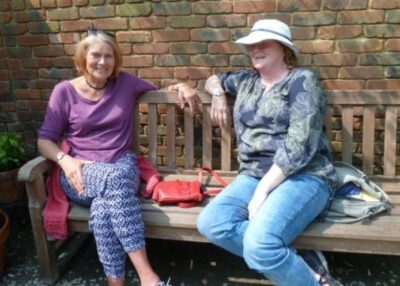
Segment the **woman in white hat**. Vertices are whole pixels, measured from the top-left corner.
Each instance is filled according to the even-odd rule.
[[[254,25],[249,35],[235,41],[239,46],[251,59],[254,70],[221,73],[210,77],[206,82],[205,90],[212,95],[212,104],[211,115],[213,122],[221,126],[227,126],[230,117],[226,95],[235,99],[233,115],[239,153],[238,158],[240,165],[238,177],[204,209],[198,218],[198,230],[215,244],[234,254],[243,257],[249,267],[262,273],[277,285],[303,286],[314,285],[342,285],[330,276],[325,259],[319,251],[303,252],[302,257],[290,245],[302,232],[325,208],[331,196],[336,180],[329,143],[323,132],[323,122],[326,105],[326,99],[317,76],[309,70],[297,67],[297,59],[298,51],[292,41],[290,28],[279,20],[259,20]]]

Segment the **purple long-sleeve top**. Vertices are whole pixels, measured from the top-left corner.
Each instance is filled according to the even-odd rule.
[[[56,85],[53,91],[49,101],[44,122],[39,133],[39,139],[47,139],[57,143],[63,138],[66,138],[71,148],[71,155],[78,158],[102,162],[114,162],[130,150],[132,141],[133,117],[133,107],[138,97],[145,92],[157,89],[155,86],[127,72],[120,72],[117,77],[110,81],[107,86],[103,97],[98,101],[92,101],[82,97],[72,84],[68,81],[63,81]]]

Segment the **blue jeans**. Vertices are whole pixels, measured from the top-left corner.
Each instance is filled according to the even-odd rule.
[[[303,231],[324,209],[329,199],[331,192],[330,186],[320,178],[305,174],[298,174],[289,177],[275,189],[271,193],[250,222],[248,218],[247,206],[252,197],[258,183],[259,179],[245,175],[240,175],[214,199],[206,206],[199,216],[197,224],[199,232],[215,244],[234,254],[243,257],[248,267],[259,272],[279,286],[290,285],[313,286],[320,285],[314,277],[314,273],[290,245]]]

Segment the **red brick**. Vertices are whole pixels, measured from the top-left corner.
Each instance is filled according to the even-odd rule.
[[[9,91],[11,90],[10,87],[10,83],[7,81],[0,81],[0,93]]]
[[[34,47],[34,55],[39,57],[64,56],[65,53],[63,47],[59,45],[58,46],[52,45],[54,46],[49,46],[43,47],[45,46],[39,47]]]
[[[90,28],[92,27],[92,22],[89,20],[81,20],[77,21],[61,21],[60,24],[61,31],[66,32],[86,31]]]
[[[9,71],[7,70],[0,70],[0,79],[4,81],[8,81],[9,79]]]
[[[57,6],[60,7],[68,7],[72,6],[72,0],[57,0]]]
[[[49,40],[47,35],[25,35],[21,36],[18,36],[17,39],[17,44],[20,46],[34,46],[47,45],[49,44]]]
[[[78,9],[75,7],[71,7],[73,8],[54,9],[48,10],[47,13],[48,20],[52,20],[56,21],[63,20],[79,20],[79,16]]]
[[[324,3],[323,8],[330,10],[348,10],[367,9],[368,7],[368,0],[361,0],[345,1],[329,0]]]
[[[40,21],[46,20],[46,15],[44,11],[36,10],[34,11],[26,11],[15,13],[14,17],[16,22],[20,23],[21,22]]]
[[[52,67],[52,62],[50,58],[29,58],[23,60],[23,67],[26,68],[48,68]]]
[[[8,65],[9,69],[20,70],[22,67],[22,59],[9,59],[8,61]]]
[[[150,42],[151,40],[151,32],[147,31],[123,31],[121,32],[117,32],[116,37],[118,42],[141,43],[142,42]]]
[[[392,1],[384,0],[370,0],[370,7],[373,9],[393,9],[400,8],[400,1],[398,0],[390,0]]]
[[[167,21],[165,17],[135,17],[129,21],[129,24],[130,28],[137,30],[157,29],[161,29],[166,27],[167,25]]]
[[[242,53],[240,49],[237,46],[237,45],[232,42],[224,42],[222,43],[216,42],[214,43],[210,43],[208,47],[208,52],[212,54],[240,54]]]
[[[336,54],[319,54],[313,55],[313,61],[315,65],[320,66],[352,66],[357,64],[357,55],[355,54],[340,54],[334,53]]]
[[[314,27],[292,27],[291,30],[292,34],[292,38],[295,40],[307,40],[314,39],[315,37],[316,32],[316,28]]]
[[[41,98],[40,91],[36,89],[17,89],[16,91],[16,95],[17,99],[23,99],[21,100],[32,99],[39,99]]]
[[[231,2],[217,1],[209,2],[203,1],[199,1],[201,2],[193,3],[192,8],[193,13],[196,14],[208,14],[206,15],[212,14],[231,13],[232,11],[232,4]]]
[[[97,19],[93,20],[94,27],[97,28],[105,30],[126,30],[128,26],[127,20],[126,19],[116,18],[106,18],[104,19]]]
[[[140,43],[138,44],[134,44],[133,47],[133,53],[138,54],[165,54],[169,52],[169,45],[166,43]]]
[[[0,109],[5,112],[11,112],[16,111],[16,106],[15,102],[0,102]],[[0,81],[0,85],[1,87],[1,83]]]
[[[339,39],[354,38],[360,36],[362,33],[362,26],[360,25],[348,25],[344,26],[333,26],[319,27],[318,32],[318,37],[321,39]]]
[[[307,11],[316,11],[320,10],[321,2],[321,0],[287,0],[283,1],[278,1],[278,11],[281,12],[288,12]]]
[[[142,78],[154,79],[159,78],[173,78],[173,68],[164,68],[155,67],[151,68],[143,68],[139,69],[138,76]]]
[[[80,40],[80,34],[76,33],[59,33],[55,34],[50,34],[49,37],[51,43],[54,44],[63,44],[78,43]]]
[[[318,74],[321,79],[336,79],[338,75],[339,69],[338,67],[309,67],[318,71]]]
[[[128,43],[121,43],[118,45],[120,50],[123,55],[128,55],[132,53],[132,44]]]
[[[323,87],[327,89],[336,89],[343,90],[347,89],[352,90],[357,90],[365,88],[365,85],[363,80],[323,80],[322,83]]]
[[[383,46],[383,42],[382,40],[374,39],[370,39],[360,38],[362,39],[343,40],[339,40],[337,43],[337,50],[340,52],[358,52],[362,53],[369,52],[377,52],[381,51]]]
[[[173,42],[188,41],[190,38],[189,30],[187,29],[176,29],[172,30],[163,30],[151,32],[153,33],[153,41],[156,42]]]
[[[207,17],[207,20],[208,26],[213,27],[244,27],[246,24],[246,16],[244,15],[211,15]]]
[[[205,43],[187,42],[183,45],[180,43],[171,43],[170,46],[170,53],[173,54],[195,54],[193,55],[202,54],[206,54],[207,52],[207,44]]]
[[[271,0],[267,0],[263,1],[234,1],[233,4],[233,12],[236,13],[261,13],[274,12],[275,8],[275,1]]]
[[[194,80],[205,79],[212,75],[212,69],[210,68],[206,68],[200,67],[196,68],[186,67],[178,67],[174,69],[174,78],[182,80]]]
[[[302,53],[316,54],[321,53],[329,53],[333,52],[334,45],[334,41],[326,40],[319,40],[315,41],[296,41],[296,44],[299,48]]]
[[[373,79],[380,78],[384,77],[384,68],[380,66],[358,66],[354,67],[344,67],[340,68],[338,77],[344,79],[348,78],[352,78]]]
[[[19,80],[20,79],[34,79],[38,77],[38,71],[35,69],[23,69],[25,70],[20,70],[12,71],[11,77],[12,75],[13,79],[15,79]]]
[[[385,50],[388,51],[400,51],[400,39],[388,39],[385,43]]]
[[[7,12],[7,13],[4,12],[0,14],[0,23],[3,24],[11,22],[12,18],[12,16],[11,12]]]
[[[400,81],[397,79],[386,79],[382,80],[368,80],[366,88],[369,89],[385,89],[400,90]]]
[[[148,67],[153,65],[153,57],[151,56],[141,55],[139,56],[124,56],[123,59],[123,66],[126,67]]]
[[[371,24],[382,23],[384,20],[384,11],[382,10],[376,11],[378,10],[371,10],[367,11],[345,11],[339,12],[337,22],[339,24]]]

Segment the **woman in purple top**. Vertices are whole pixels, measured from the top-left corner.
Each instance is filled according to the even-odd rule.
[[[137,98],[145,92],[156,89],[153,85],[129,73],[121,71],[122,57],[114,36],[99,30],[90,30],[88,36],[78,44],[75,59],[76,67],[81,76],[68,81],[64,81],[56,85],[50,98],[44,122],[39,134],[38,145],[41,154],[47,158],[56,162],[62,168],[61,185],[68,198],[73,201],[90,206],[91,215],[89,225],[94,234],[98,253],[108,280],[109,285],[124,285],[125,253],[127,253],[136,270],[143,286],[165,285],[151,267],[145,251],[144,227],[138,195],[138,188],[140,179],[136,156],[130,149],[132,138],[133,106]],[[193,112],[196,111],[198,99],[196,92],[185,84],[178,84],[170,88],[177,90],[182,103],[188,103]],[[66,139],[70,147],[70,151],[67,155],[59,148],[59,141]]]

